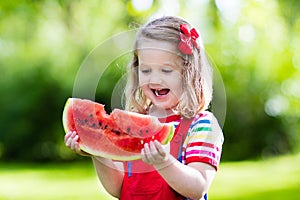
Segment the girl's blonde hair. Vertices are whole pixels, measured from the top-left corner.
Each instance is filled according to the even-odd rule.
[[[147,114],[149,109],[152,104],[148,98],[143,93],[139,86],[138,69],[139,62],[138,55],[138,48],[143,47],[143,40],[152,40],[164,42],[174,45],[174,49],[176,49],[176,54],[180,55],[183,61],[182,79],[183,81],[183,92],[179,100],[176,110],[181,116],[188,118],[194,117],[198,113],[208,108],[212,98],[212,68],[206,56],[203,48],[193,48],[193,52],[192,55],[184,55],[178,50],[177,46],[180,41],[180,24],[190,24],[182,19],[177,17],[167,16],[152,21],[140,28],[136,36],[136,40],[134,46],[134,52],[133,59],[129,66],[128,81],[125,88],[126,104],[126,109],[132,111]]]

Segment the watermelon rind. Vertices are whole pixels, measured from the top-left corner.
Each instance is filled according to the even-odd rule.
[[[71,131],[67,125],[68,125],[68,115],[69,107],[73,104],[73,100],[72,98],[68,98],[65,104],[63,111],[63,126],[65,133],[69,133],[67,132]]]
[[[90,154],[94,156],[100,156],[98,157],[108,158],[113,160],[124,161],[129,161],[141,159],[141,154],[132,154],[132,156],[124,156],[118,155],[108,154],[104,152],[98,151],[90,148],[84,145],[80,144],[79,147],[80,145],[81,150]],[[118,148],[117,146],[116,148]]]
[[[166,144],[170,142],[172,139],[174,135],[174,126],[172,125],[171,124],[170,129],[168,136],[165,140],[162,141],[162,144]]]

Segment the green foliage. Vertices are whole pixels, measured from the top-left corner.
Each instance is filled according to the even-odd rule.
[[[7,76],[1,81],[1,85],[7,86],[0,88],[1,94],[4,94],[0,100],[0,106],[1,112],[0,117],[2,122],[1,125],[1,132],[0,137],[2,158],[8,160],[43,160],[51,158],[53,159],[57,156],[56,145],[62,138],[62,131],[57,131],[61,129],[61,123],[58,119],[62,117],[60,113],[62,109],[64,92],[58,83],[52,80],[46,70],[41,68],[48,66],[42,66],[30,73],[22,71],[20,71],[12,77]]]
[[[296,55],[299,49],[294,42],[299,40],[299,36],[295,34],[293,30],[297,24],[290,26],[287,19],[282,16],[281,10],[281,6],[291,8],[295,4],[290,4],[285,1],[284,5],[280,4],[276,1],[269,1],[260,2],[250,1],[244,1],[241,6],[236,7],[240,13],[238,17],[226,18],[231,14],[221,10],[222,5],[218,5],[219,9],[215,11],[219,14],[211,15],[212,20],[217,21],[216,26],[212,28],[213,34],[208,37],[210,42],[207,46],[208,51],[212,56],[222,75],[226,89],[227,101],[227,114],[224,128],[225,138],[225,142],[223,154],[224,159],[235,160],[239,160],[256,157],[276,155],[298,150],[299,136],[299,127],[298,123],[300,116],[299,91],[296,87],[300,80],[299,63]],[[293,21],[300,21],[298,18]]]
[[[122,1],[101,1],[87,4],[83,1],[39,1],[9,2],[5,1],[0,3],[0,15],[5,16],[0,19],[0,86],[1,97],[0,102],[0,130],[0,158],[4,160],[37,161],[51,161],[77,158],[68,149],[64,147],[63,140],[64,133],[62,127],[61,119],[63,107],[67,98],[72,96],[73,85],[77,71],[88,52],[112,34],[117,33],[126,27],[126,16]],[[103,87],[96,99],[101,102],[109,102],[109,91],[105,92]],[[103,77],[104,81],[109,83],[107,89],[111,90],[111,84],[122,74],[116,73],[113,79],[107,75]],[[109,11],[107,7],[113,8],[121,15],[116,15]]]
[[[164,1],[154,1],[152,6],[145,10],[139,9],[133,5],[133,1],[113,1],[105,0],[87,1],[75,0],[31,1],[0,1],[0,89],[0,158],[6,160],[49,161],[78,159],[63,144],[63,131],[61,121],[62,109],[67,98],[72,96],[77,73],[89,52],[108,38],[118,33],[134,28],[159,12],[172,9],[172,5],[177,13],[199,27],[207,51],[215,63],[222,76],[226,90],[227,102],[227,114],[224,128],[225,140],[223,151],[223,160],[241,160],[257,157],[265,157],[299,150],[300,133],[300,94],[298,89],[300,82],[300,39],[299,35],[300,21],[298,12],[300,5],[297,1],[268,0],[262,1],[242,1],[234,7],[224,7],[220,1],[175,1],[171,6]],[[104,60],[112,58],[107,69],[102,66],[103,74],[96,89],[95,100],[106,104],[108,112],[114,106],[123,107],[121,90],[124,84],[122,79],[129,55],[120,55],[114,58],[116,49],[107,47],[106,55],[100,58]],[[111,95],[119,95],[121,102],[112,102]],[[118,87],[117,93],[112,92]]]

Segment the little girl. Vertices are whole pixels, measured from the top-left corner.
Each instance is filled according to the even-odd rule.
[[[126,97],[126,109],[135,112],[157,116],[162,122],[171,123],[175,126],[175,136],[167,147],[156,141],[144,144],[141,154],[142,160],[127,162],[117,162],[104,158],[91,156],[100,181],[106,190],[113,196],[122,200],[160,200],[207,199],[207,193],[216,173],[220,161],[223,138],[222,131],[212,113],[207,110],[212,98],[212,70],[204,52],[197,30],[184,20],[176,17],[162,17],[148,23],[138,31],[136,38],[133,61],[130,67],[128,80],[125,91]],[[76,132],[70,132],[65,135],[65,145],[81,155],[87,155],[79,149],[78,141],[79,137]]]

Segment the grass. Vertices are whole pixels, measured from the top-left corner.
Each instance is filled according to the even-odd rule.
[[[286,199],[293,200],[299,199],[300,189],[300,154],[280,157],[259,161],[250,161],[231,163],[225,163],[221,164],[220,169],[214,181],[209,193],[212,200],[227,200],[231,199],[238,200],[263,200],[267,199],[278,200]]]
[[[4,163],[0,165],[0,199],[7,200],[11,199],[26,200],[41,200],[39,199],[48,200],[56,200],[65,199],[80,200],[85,199],[94,200],[92,199],[109,200],[114,199],[107,194],[97,179],[96,174],[91,163],[55,164],[36,165],[32,164],[6,164]]]
[[[116,200],[107,194],[97,179],[96,175],[91,162],[87,163],[51,164],[38,165],[34,164],[10,164],[4,163],[0,164],[0,198],[5,200],[14,199],[20,200],[24,199],[42,199],[47,200],[54,199],[56,200],[63,199]],[[292,156],[287,156],[270,159],[262,161],[248,161],[242,162],[222,163],[215,179],[209,193],[209,200],[227,200],[231,199],[238,200],[249,200],[270,199],[274,200],[285,199],[294,200],[299,199],[300,185],[300,154]]]

